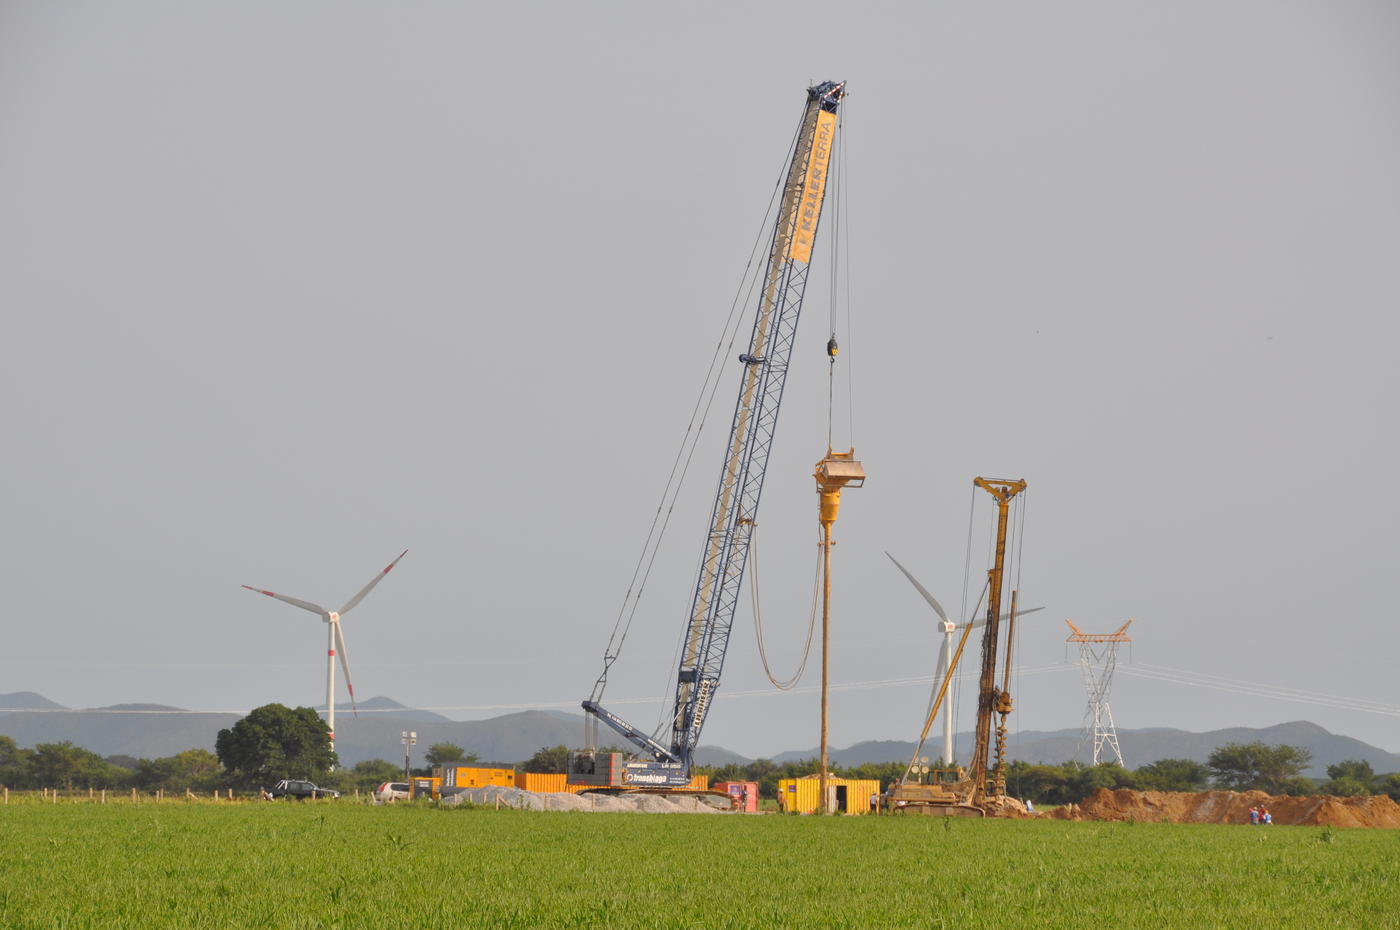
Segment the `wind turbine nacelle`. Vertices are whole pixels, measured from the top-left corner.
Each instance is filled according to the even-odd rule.
[[[340,618],[340,614],[337,612],[327,612],[323,622],[332,623],[338,622]]]
[[[947,621],[945,620],[940,623],[943,633],[950,634],[956,631],[956,624],[951,621]]]

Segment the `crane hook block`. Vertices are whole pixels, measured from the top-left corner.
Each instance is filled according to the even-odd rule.
[[[839,347],[834,333],[827,343],[827,352],[828,356],[834,359],[838,355]]]

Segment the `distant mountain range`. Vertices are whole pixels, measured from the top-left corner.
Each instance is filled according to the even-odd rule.
[[[524,711],[480,721],[454,721],[433,712],[414,709],[382,696],[360,703],[358,716],[346,705],[337,704],[336,748],[343,765],[370,759],[402,760],[401,732],[412,727],[419,739],[411,757],[418,766],[427,747],[442,742],[457,744],[486,762],[516,763],[527,759],[542,747],[582,744],[583,716],[555,711]],[[120,704],[102,708],[70,709],[32,692],[0,694],[0,732],[23,746],[66,740],[103,756],[164,757],[192,748],[213,749],[217,732],[236,723],[240,714],[194,712],[156,704]],[[1138,767],[1161,758],[1183,758],[1203,762],[1222,744],[1258,741],[1299,746],[1313,754],[1308,776],[1323,777],[1328,766],[1349,758],[1369,762],[1377,773],[1400,772],[1400,756],[1350,737],[1337,735],[1304,720],[1263,728],[1230,728],[1201,733],[1165,728],[1118,731],[1119,741],[1129,767]],[[1035,762],[1057,763],[1088,758],[1079,730],[1013,732],[1009,741],[1009,758]],[[841,765],[908,761],[915,748],[911,741],[865,741],[829,752],[834,763]],[[720,747],[701,746],[695,760],[702,765],[743,764],[753,760]],[[818,748],[780,753],[770,758],[777,763],[816,758]],[[954,746],[960,759],[970,755],[971,733],[956,734]],[[931,740],[922,751],[931,759],[939,754],[939,743]]]
[[[1214,750],[1229,743],[1260,742],[1298,746],[1311,752],[1312,762],[1303,774],[1313,777],[1325,777],[1327,766],[1349,759],[1368,761],[1378,773],[1400,772],[1400,754],[1391,753],[1350,737],[1336,735],[1308,721],[1296,721],[1263,728],[1229,728],[1200,733],[1168,728],[1152,728],[1118,731],[1119,744],[1129,769],[1162,759],[1174,758],[1205,762]],[[1087,763],[1090,753],[1078,728],[1055,731],[1022,731],[1008,736],[1008,759],[1057,764],[1077,759]],[[867,741],[829,752],[832,759],[840,765],[857,765],[868,762],[908,762],[916,747],[912,741]],[[954,740],[955,755],[962,760],[971,756],[972,733],[956,733]],[[817,757],[818,748],[783,753],[772,758],[778,763]],[[932,759],[941,754],[941,739],[926,742],[921,754]]]

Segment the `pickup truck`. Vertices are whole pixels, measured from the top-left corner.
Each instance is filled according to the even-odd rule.
[[[312,798],[340,798],[339,792],[328,788],[321,788],[306,780],[293,780],[285,779],[278,782],[267,794],[272,799],[287,797],[299,799]]]

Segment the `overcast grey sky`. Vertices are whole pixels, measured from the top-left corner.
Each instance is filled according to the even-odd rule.
[[[33,690],[73,707],[145,700],[213,711],[322,700],[324,628],[311,616],[240,589],[246,583],[337,606],[405,547],[410,555],[344,623],[358,692],[481,718],[503,707],[573,705],[586,694],[810,82],[849,80],[844,118],[852,332],[841,357],[855,380],[854,441],[871,480],[847,495],[837,533],[833,679],[843,684],[929,676],[937,643],[926,609],[882,554],[889,548],[951,606],[960,602],[973,476],[1028,479],[1022,597],[1049,608],[1025,623],[1014,724],[1028,730],[1078,726],[1085,702],[1077,670],[1065,663],[1064,618],[1098,631],[1135,617],[1133,653],[1112,693],[1119,727],[1266,725],[1299,718],[1400,751],[1394,614],[1397,300],[1400,289],[1400,7],[1388,2],[772,4],[84,3],[0,1],[0,304],[4,309],[0,692]],[[810,468],[825,450],[826,247],[820,248],[761,515],[765,627],[778,673],[795,664],[807,615],[815,507]],[[620,700],[668,695],[737,371],[727,372],[716,422],[608,696]],[[815,693],[741,696],[766,690],[745,608],[704,740],[753,755],[816,745]],[[886,682],[833,696],[832,743],[916,736],[927,687]],[[1341,696],[1341,706],[1287,701],[1127,675],[1150,666]],[[619,704],[623,716],[648,723],[657,706]]]

